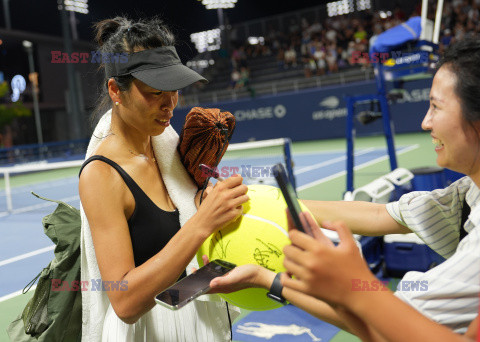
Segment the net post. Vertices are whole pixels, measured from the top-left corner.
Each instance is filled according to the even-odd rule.
[[[285,162],[289,178],[296,193],[296,182],[293,170],[293,163],[291,151],[291,145],[292,143],[290,138],[284,138],[284,150]]]

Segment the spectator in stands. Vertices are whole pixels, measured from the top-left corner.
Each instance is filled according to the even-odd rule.
[[[293,44],[291,44],[289,48],[285,51],[284,56],[284,66],[287,70],[290,67],[296,68],[297,66],[297,53]]]
[[[327,30],[325,34],[325,38],[330,42],[328,43],[336,43],[337,31],[331,25]]]
[[[282,45],[278,50],[276,58],[277,60],[277,65],[279,70],[283,70],[285,67],[285,49]]]
[[[450,45],[452,38],[451,34],[451,30],[447,28],[445,30],[440,42],[445,46],[446,46]]]
[[[312,76],[312,74],[316,72],[317,68],[316,62],[314,58],[307,52],[305,52],[302,56],[302,61],[304,68],[304,74],[306,78],[308,78]]]
[[[327,64],[328,68],[329,73],[338,72],[337,55],[336,46],[335,44],[331,44],[327,49],[326,51],[325,60]]]
[[[231,61],[232,67],[233,69],[237,69],[239,66],[239,58],[240,60],[238,48],[234,48],[231,55]]]
[[[325,74],[326,68],[327,67],[325,59],[325,50],[321,42],[317,38],[313,41],[311,49],[311,53],[317,65],[317,75],[321,75]]]
[[[358,29],[357,30],[354,34],[354,36],[353,36],[356,41],[359,40],[363,42],[367,41],[367,33],[362,25],[359,25]]]
[[[235,68],[239,69],[243,66],[247,67],[247,56],[245,52],[245,47],[242,45],[232,51],[232,55],[231,59],[232,63],[232,67]]]
[[[311,36],[307,29],[302,32],[302,38],[300,44],[300,52],[301,56],[306,55],[304,54],[309,53],[309,46],[311,42]]]
[[[348,52],[345,50],[340,46],[338,46],[337,49],[337,61],[338,69],[340,69],[348,67],[350,65],[349,62],[350,59],[348,55]]]
[[[240,79],[240,72],[237,70],[239,69],[233,69],[232,73],[231,74],[231,78],[230,87],[231,89],[235,89],[238,88],[239,83]]]

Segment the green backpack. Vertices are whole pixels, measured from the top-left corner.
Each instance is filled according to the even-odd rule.
[[[58,205],[54,212],[42,218],[45,233],[56,245],[54,251],[55,257],[26,288],[30,285],[30,287],[22,292],[26,293],[38,277],[38,283],[33,296],[22,312],[7,328],[7,332],[11,340],[16,342],[31,341],[37,341],[74,342],[80,340],[81,336],[82,315],[80,283],[80,245],[81,219],[79,210],[63,202],[44,198],[32,192],[32,194],[41,199],[57,203]],[[55,280],[52,289],[52,278]],[[69,286],[59,286],[64,284]]]

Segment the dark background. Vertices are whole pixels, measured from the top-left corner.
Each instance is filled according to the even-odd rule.
[[[207,10],[201,1],[191,0],[157,1],[105,0],[92,0],[88,2],[89,14],[76,13],[78,35],[80,40],[93,41],[93,34],[92,25],[96,22],[106,18],[111,18],[117,16],[125,16],[134,19],[159,16],[165,20],[174,31],[177,37],[177,45],[184,51],[187,44],[193,55],[197,53],[190,41],[190,34],[218,27],[218,19],[217,10]],[[44,1],[20,0],[9,0],[12,29],[51,35],[62,36],[61,24],[57,1],[53,0]],[[319,0],[274,1],[268,0],[238,0],[234,9],[224,9],[224,13],[231,25],[233,24],[267,16],[293,11],[320,5],[329,1]],[[0,2],[0,26],[5,28],[3,8]]]

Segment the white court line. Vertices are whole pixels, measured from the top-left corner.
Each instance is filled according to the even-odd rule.
[[[327,166],[338,162],[343,161],[347,158],[346,157],[345,155],[339,157],[326,161],[315,164],[301,168],[300,167],[298,171],[294,171],[295,176],[296,175]],[[360,156],[364,154],[369,153],[375,150],[375,148],[370,148],[360,152],[356,153],[355,156]]]
[[[42,203],[35,205],[25,207],[13,210],[11,213],[7,212],[1,212],[0,214],[0,218],[3,217],[13,214],[17,214],[35,210],[51,206],[57,205],[57,203],[48,201],[49,202]],[[79,195],[75,195],[75,196],[68,197],[60,199],[60,201],[65,202],[73,201],[75,200],[79,200]]]
[[[329,176],[307,184],[297,187],[297,191],[301,191],[315,186],[326,182],[344,175],[346,174],[346,170],[344,170]],[[380,162],[389,158],[390,156],[386,155],[381,157],[374,159],[368,162],[354,167],[354,170],[358,170]],[[406,147],[396,154],[399,155],[406,153],[415,149],[419,148],[418,144]]]
[[[14,292],[4,296],[0,297],[0,303],[7,300],[15,297],[19,295],[21,295],[23,290],[19,290],[19,291]],[[34,291],[36,289],[37,285],[38,284],[34,284],[29,290],[30,291]]]
[[[292,150],[292,156],[313,155],[311,154],[316,155],[341,154],[345,154],[346,152],[346,148],[344,149],[322,150],[323,151],[308,151],[296,152]],[[373,149],[370,147],[366,148],[358,148],[357,151],[363,152],[364,149]],[[381,149],[381,147],[376,147],[378,148],[372,148],[375,149]],[[397,147],[401,148],[401,145]]]
[[[2,261],[0,261],[0,267],[11,263],[25,259],[33,256],[47,252],[52,250],[56,247],[54,246],[55,245],[43,248],[30,252],[8,259],[6,259]]]

